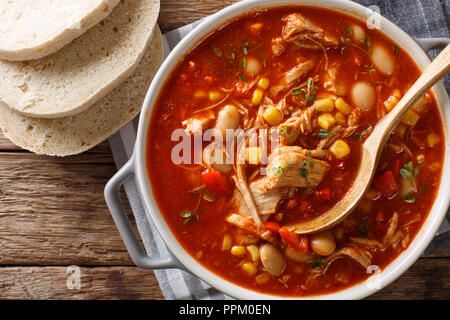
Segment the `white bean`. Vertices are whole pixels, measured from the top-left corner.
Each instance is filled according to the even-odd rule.
[[[379,45],[373,47],[371,55],[371,59],[376,68],[382,73],[386,75],[391,75],[394,71],[394,61],[392,57],[385,48]]]
[[[294,249],[290,247],[287,247],[285,250],[285,255],[290,259],[296,262],[303,263],[308,262],[312,258],[310,254],[297,250]]]
[[[250,57],[246,59],[245,73],[248,75],[253,76],[254,76],[260,73],[262,66],[261,62],[257,59],[252,57]]]
[[[210,167],[222,173],[229,173],[232,169],[232,165],[227,163],[226,155],[223,149],[223,144],[217,145],[216,143],[212,143],[203,149],[203,159],[206,164]]]
[[[226,137],[226,130],[229,129],[233,129],[233,130],[238,128],[240,123],[240,115],[238,110],[235,106],[231,105],[227,105],[219,112],[215,128],[219,130],[220,130],[224,141]]]
[[[360,44],[360,42],[365,40],[366,38],[366,33],[364,29],[357,25],[353,25],[352,28],[352,39],[359,44]]]
[[[353,102],[357,107],[363,111],[370,111],[374,105],[376,100],[376,93],[374,87],[364,82],[359,82],[354,85],[351,91],[351,97]]]
[[[329,256],[335,251],[336,245],[334,238],[334,237],[331,231],[327,230],[319,233],[313,234],[310,237],[310,244],[313,251],[319,255],[324,256]]]
[[[286,262],[283,254],[275,247],[271,244],[267,243],[260,247],[260,258],[264,268],[265,268],[268,273],[275,276],[281,274],[284,270]]]

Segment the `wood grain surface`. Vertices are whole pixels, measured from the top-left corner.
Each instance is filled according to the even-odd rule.
[[[142,270],[134,266],[119,235],[106,206],[103,196],[104,185],[116,171],[107,141],[82,155],[64,158],[54,158],[36,155],[20,149],[0,134],[0,299],[164,299],[152,271]],[[421,258],[402,276],[393,283],[369,299],[450,299],[450,246]],[[236,1],[226,0],[190,0],[188,7],[185,2],[174,0],[162,0],[159,24],[163,32],[182,26],[210,14]],[[68,289],[67,282],[70,276],[67,270],[70,265],[80,266],[80,289]]]

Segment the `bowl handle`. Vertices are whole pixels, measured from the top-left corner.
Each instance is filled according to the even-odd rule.
[[[131,225],[119,196],[120,189],[126,180],[134,175],[134,157],[132,157],[110,180],[105,187],[104,194],[106,202],[115,223],[133,261],[138,267],[145,269],[166,269],[173,268],[184,269],[174,256],[170,255],[167,257],[150,257],[141,245],[134,232]]]
[[[450,39],[448,38],[415,38],[416,42],[421,46],[423,50],[427,52],[433,49],[441,47],[444,47],[450,43]]]

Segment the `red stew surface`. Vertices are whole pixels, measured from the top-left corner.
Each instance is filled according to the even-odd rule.
[[[341,224],[328,231],[309,235],[295,233],[295,224],[323,213],[340,201],[352,185],[360,164],[362,144],[380,119],[391,110],[420,74],[418,67],[404,51],[379,31],[369,29],[360,21],[346,15],[323,9],[292,6],[259,11],[239,17],[208,35],[186,55],[168,77],[155,106],[148,135],[147,164],[155,198],[166,221],[179,242],[201,265],[233,283],[260,292],[285,296],[306,296],[331,293],[351,286],[369,277],[368,268],[383,269],[408,247],[429,213],[439,186],[444,153],[444,138],[441,119],[432,92],[427,93],[403,118],[386,145],[373,183],[358,208]],[[261,129],[278,134],[279,145],[267,147],[250,145],[249,139],[244,140],[243,149],[233,145],[232,151],[243,151],[243,163],[221,163],[210,155],[224,154],[225,137],[208,150],[209,141],[201,142],[203,159],[197,164],[175,164],[171,157],[173,149],[180,142],[171,140],[172,133],[182,127],[189,142],[210,128],[222,133],[226,129]]]

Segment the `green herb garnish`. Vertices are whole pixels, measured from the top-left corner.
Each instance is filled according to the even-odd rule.
[[[409,203],[414,203],[415,201],[415,196],[411,193],[409,194],[407,194],[404,198],[403,196],[403,201]]]
[[[246,58],[243,58],[241,62],[241,69],[244,70],[247,64]]]
[[[365,129],[365,130],[360,133],[355,133],[353,136],[354,140],[361,142],[362,142],[365,137],[370,134],[373,129],[373,128],[370,124],[369,127]]]
[[[416,193],[417,191],[417,185],[415,179],[415,178],[419,173],[419,167],[416,167],[414,168],[412,161],[409,161],[408,163],[404,165],[404,166],[400,171],[401,176],[405,179],[410,179],[413,185],[413,188]]]
[[[312,263],[311,267],[313,268],[311,269],[319,269],[324,267],[325,265],[325,261],[324,257],[320,256],[318,256],[316,260]]]
[[[351,37],[353,33],[352,30],[351,26],[347,26],[347,34]]]
[[[330,133],[328,133],[330,132],[324,129],[320,129],[317,135],[319,136],[317,137],[323,138],[321,139],[328,137]]]
[[[216,55],[217,56],[220,58],[222,57],[222,53],[217,47],[213,46],[212,49],[213,51]]]

